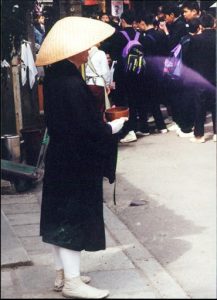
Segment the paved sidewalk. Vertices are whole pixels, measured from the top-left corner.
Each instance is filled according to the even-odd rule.
[[[92,252],[82,252],[81,267],[81,272],[91,276],[91,284],[96,287],[110,290],[110,294],[109,298],[120,298],[129,299],[138,298],[142,299],[147,298],[189,298],[184,291],[128,229],[107,206],[104,206],[104,214],[106,227],[107,249],[104,251]],[[8,225],[2,227],[3,232],[2,237],[4,244],[1,263],[2,267],[2,286],[1,299],[17,298],[27,298],[31,299],[36,298],[63,298],[61,294],[51,290],[55,275],[52,254],[50,245],[42,242],[39,236],[39,226],[40,208],[38,202],[40,196],[40,192],[34,192],[23,194],[12,194],[2,195],[1,207],[3,212],[4,223]],[[26,254],[20,257],[20,262],[18,253]],[[18,244],[19,252],[16,252]]]

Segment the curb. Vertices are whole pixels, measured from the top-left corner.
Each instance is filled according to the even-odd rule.
[[[1,268],[9,268],[21,266],[30,266],[33,264],[27,252],[24,248],[21,242],[15,233],[3,211],[1,209],[1,245],[2,251],[1,264]]]

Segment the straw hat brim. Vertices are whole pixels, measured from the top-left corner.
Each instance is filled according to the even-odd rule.
[[[36,62],[36,66],[41,66],[48,65],[67,58],[82,52],[88,49],[98,43],[104,40],[113,34],[115,30],[112,26],[100,21],[88,18],[82,17],[66,17],[58,21],[57,21],[48,33],[43,42],[37,55]]]

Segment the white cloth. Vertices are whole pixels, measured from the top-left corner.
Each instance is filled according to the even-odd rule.
[[[112,127],[112,134],[114,134],[120,131],[122,128],[126,120],[127,122],[128,118],[124,117],[121,117],[121,118],[113,120],[113,121],[107,123]]]
[[[52,245],[53,253],[54,257],[55,269],[58,270],[64,269],[62,261],[60,257],[59,249],[61,248],[55,245]]]
[[[64,269],[64,273],[65,277],[69,278],[76,277],[80,276],[80,258],[81,252],[79,251],[70,250],[65,248],[59,247],[59,252],[60,258],[63,264]]]
[[[5,60],[1,61],[1,65],[2,69],[4,67],[10,67],[10,64],[4,59]]]
[[[30,88],[32,88],[34,84],[35,80],[35,77],[38,73],[33,57],[33,56],[30,45],[27,43],[22,43],[21,48],[21,58],[22,62],[21,69],[21,79],[23,87],[26,83],[27,79],[27,66],[29,70],[29,82]]]
[[[105,52],[101,50],[100,50],[95,46],[89,50],[89,58],[91,61],[97,73],[97,74],[93,71],[89,65],[87,63],[85,68],[86,74],[86,79],[87,77],[86,83],[89,85],[106,86],[104,85],[109,86],[110,82],[110,71],[107,58]],[[103,78],[99,77],[102,76]]]
[[[112,64],[110,71],[110,85],[112,85],[113,81],[114,74],[115,68],[116,63],[117,65],[117,61],[113,61]]]

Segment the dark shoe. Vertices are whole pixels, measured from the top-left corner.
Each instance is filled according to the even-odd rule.
[[[150,135],[150,132],[148,131],[138,130],[137,132],[136,130],[136,135],[141,136],[146,136]]]

